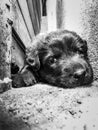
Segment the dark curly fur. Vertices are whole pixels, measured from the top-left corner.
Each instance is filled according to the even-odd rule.
[[[27,49],[27,56],[26,60],[29,65],[32,69],[34,71],[35,71],[39,82],[51,84],[49,85],[55,85],[61,87],[75,87],[83,85],[90,84],[93,80],[93,73],[90,63],[89,65],[89,61],[87,53],[88,48],[87,47],[87,42],[74,32],[73,32],[65,30],[61,31],[56,31],[42,35],[37,36],[33,42],[31,48]]]

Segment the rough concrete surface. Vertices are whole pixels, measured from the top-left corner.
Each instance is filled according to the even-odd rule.
[[[9,90],[0,95],[0,130],[98,130],[98,82],[94,82],[91,86],[89,86],[78,88],[69,89],[59,88],[42,84],[37,84],[28,88],[20,88]]]

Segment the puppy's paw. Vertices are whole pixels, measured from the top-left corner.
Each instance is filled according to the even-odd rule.
[[[12,75],[12,87],[16,88],[25,87],[26,87],[36,84],[37,82],[34,75],[32,71],[30,71],[26,66],[22,71],[17,74]]]

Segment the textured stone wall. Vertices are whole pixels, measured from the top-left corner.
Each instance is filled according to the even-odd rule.
[[[11,75],[10,73],[10,69],[11,55],[11,46],[12,38],[11,33],[12,17],[12,8],[11,4],[12,5],[11,1],[7,0],[0,0],[0,92],[4,90],[1,90],[3,89],[5,90],[6,88],[4,87],[8,87],[7,88],[11,86],[7,85],[8,86],[4,85],[6,83],[4,82],[9,83],[10,80],[9,79]]]

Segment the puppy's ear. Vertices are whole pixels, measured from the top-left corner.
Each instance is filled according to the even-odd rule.
[[[31,67],[33,71],[38,71],[40,67],[40,64],[38,50],[36,48],[30,47],[26,49],[26,63]]]

